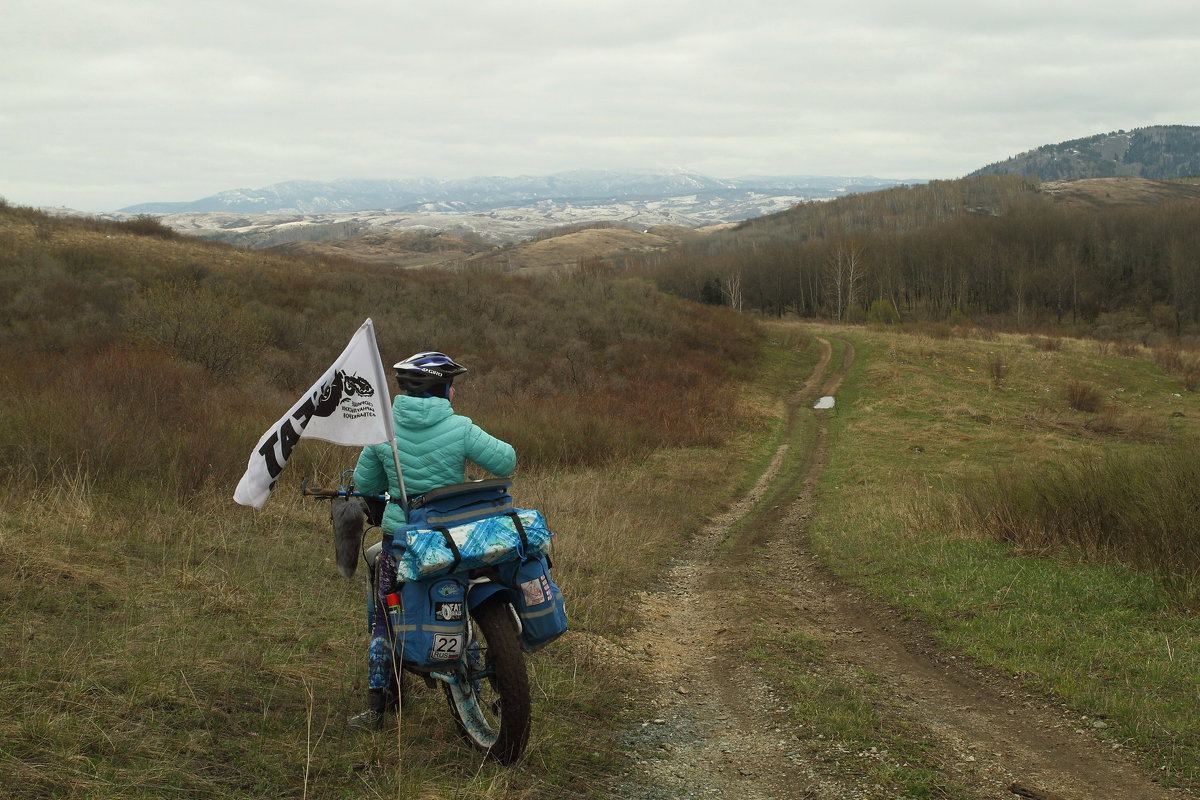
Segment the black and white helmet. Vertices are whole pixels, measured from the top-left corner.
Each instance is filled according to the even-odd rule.
[[[429,395],[443,397],[448,396],[448,390],[455,377],[467,372],[467,368],[457,363],[443,353],[435,351],[425,351],[413,355],[393,365],[398,388],[409,395],[420,396]]]

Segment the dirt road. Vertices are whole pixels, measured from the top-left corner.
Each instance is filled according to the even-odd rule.
[[[884,751],[853,752],[804,728],[760,664],[745,656],[764,623],[780,632],[799,631],[819,643],[823,657],[813,668],[859,690],[882,714],[925,742],[931,769],[944,778],[941,790],[910,796],[1060,800],[1192,798],[1196,795],[1158,786],[1085,720],[1019,688],[1013,681],[941,652],[913,626],[830,576],[808,553],[806,527],[826,452],[826,412],[811,410],[818,397],[835,394],[855,355],[847,342],[840,365],[831,364],[831,343],[822,339],[823,356],[811,377],[789,402],[792,417],[774,459],[747,496],[709,525],[653,591],[641,598],[644,625],[625,646],[630,668],[644,671],[645,694],[630,701],[642,717],[623,739],[635,765],[613,790],[613,796],[635,800],[718,797],[751,800],[873,798],[905,796],[878,784],[867,764],[897,757]],[[789,449],[803,446],[803,469],[779,470]],[[729,603],[734,594],[762,607],[755,626],[746,625],[747,602]],[[804,415],[811,415],[811,436],[796,434]]]

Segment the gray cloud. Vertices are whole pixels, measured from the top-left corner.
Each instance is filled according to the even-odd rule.
[[[891,177],[953,177],[1039,144],[1123,128],[1157,124],[1194,124],[1200,93],[1192,76],[1200,59],[1200,6],[1163,1],[1120,7],[1064,0],[975,4],[925,1],[817,3],[776,0],[661,2],[538,0],[517,3],[354,0],[337,4],[312,0],[233,2],[17,0],[0,32],[6,67],[0,78],[0,194],[13,202],[105,210],[143,201],[194,199],[226,188],[255,187],[292,178],[385,177],[541,174],[572,168],[684,167],[723,177],[749,173],[870,174]]]

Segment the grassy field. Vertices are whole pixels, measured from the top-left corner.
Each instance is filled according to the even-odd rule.
[[[365,624],[362,586],[336,575],[324,506],[279,492],[261,513],[234,508],[220,497],[182,511],[167,504],[152,510],[110,504],[81,486],[5,504],[1,564],[16,580],[14,593],[6,593],[0,700],[9,711],[0,722],[0,797],[509,797],[530,791],[557,796],[587,796],[589,774],[604,774],[614,756],[610,739],[621,686],[603,659],[600,637],[617,637],[629,620],[632,588],[651,580],[656,562],[729,492],[729,474],[716,468],[711,451],[660,452],[642,463],[565,475],[518,477],[517,502],[544,510],[557,529],[556,570],[569,600],[573,631],[534,658],[535,731],[527,759],[514,770],[493,766],[458,741],[440,693],[415,685],[398,730],[375,737],[352,734],[343,721],[363,700]]]
[[[518,473],[515,495],[519,504],[544,510],[556,531],[555,571],[568,599],[572,631],[533,658],[534,728],[527,757],[513,769],[493,765],[459,741],[440,693],[415,684],[399,724],[380,736],[353,734],[343,722],[364,700],[365,626],[362,583],[342,580],[335,569],[326,507],[293,492],[307,474],[328,480],[353,461],[354,451],[305,441],[297,450],[274,496],[260,513],[232,505],[229,486],[207,489],[183,501],[145,491],[119,495],[96,488],[84,475],[9,494],[0,516],[0,566],[13,579],[1,593],[0,702],[11,711],[0,719],[0,797],[144,798],[373,797],[433,798],[588,797],[597,793],[620,759],[616,738],[627,676],[615,673],[605,654],[633,619],[635,591],[652,582],[662,561],[759,468],[777,422],[776,414],[760,415],[768,396],[754,393],[728,416],[743,432],[722,449],[701,446],[664,450],[594,468]],[[800,370],[815,350],[805,348],[792,356]]]
[[[487,763],[457,739],[440,694],[414,686],[400,725],[377,737],[352,735],[343,724],[363,699],[363,586],[337,576],[324,507],[300,498],[284,484],[261,513],[232,506],[229,485],[207,485],[188,498],[167,497],[149,488],[115,492],[60,463],[54,478],[9,486],[0,516],[0,567],[9,578],[0,593],[0,743],[0,797],[142,798],[340,797],[481,798],[594,796],[622,763],[617,733],[627,676],[615,673],[606,654],[633,619],[633,596],[707,517],[748,485],[770,458],[787,418],[780,398],[795,389],[817,359],[812,334],[852,340],[859,356],[830,418],[831,448],[812,529],[815,549],[838,573],[927,622],[945,647],[1006,671],[1107,725],[1098,735],[1138,752],[1151,770],[1178,784],[1196,783],[1200,752],[1196,690],[1200,667],[1200,629],[1186,584],[1072,548],[1030,549],[974,529],[963,505],[972,477],[1009,467],[1030,473],[1092,453],[1155,453],[1200,433],[1200,398],[1186,389],[1186,375],[1148,352],[1116,353],[1091,343],[1013,336],[966,338],[813,326],[769,326],[764,366],[727,421],[738,432],[721,448],[701,444],[564,470],[524,471],[516,477],[517,503],[544,510],[558,533],[554,560],[571,610],[572,632],[533,659],[535,726],[528,758],[511,770]],[[918,788],[937,779],[922,762],[922,744],[872,716],[873,701],[836,683],[795,686],[815,704],[807,712],[837,735],[864,742],[886,727],[888,746],[912,759],[911,770],[879,779]],[[294,487],[305,474],[329,478],[352,461],[353,452],[305,442],[289,467]],[[1097,412],[1073,409],[1073,381],[1101,396]],[[785,637],[770,650],[820,658],[810,642]]]
[[[660,294],[644,282],[587,275],[540,280],[483,272],[404,272],[349,262],[320,262],[197,242],[145,221],[133,225],[59,219],[0,204],[0,543],[0,797],[152,798],[585,796],[615,758],[612,717],[620,688],[604,657],[604,637],[616,637],[631,620],[631,589],[651,579],[657,562],[731,492],[741,473],[726,466],[744,417],[729,410],[759,339],[753,323],[728,309],[699,306]],[[260,513],[234,505],[230,496],[256,440],[328,365],[368,315],[388,361],[419,350],[442,348],[472,366],[455,406],[518,448],[517,502],[546,512],[559,535],[555,559],[571,608],[573,632],[534,659],[535,729],[528,759],[516,769],[497,769],[458,741],[441,695],[416,686],[401,725],[379,738],[350,735],[343,722],[364,703],[365,633],[362,585],[337,576],[326,509],[297,495],[302,477],[328,483],[355,461],[356,451],[304,441],[294,451],[275,494]]]
[[[1126,349],[1124,356],[1094,342],[987,334],[975,339],[838,328],[824,331],[853,341],[859,357],[841,392],[831,426],[831,451],[813,527],[813,547],[836,572],[926,621],[943,646],[1019,677],[1025,684],[1059,698],[1098,723],[1097,734],[1115,746],[1134,748],[1150,771],[1170,781],[1194,785],[1200,778],[1200,623],[1194,606],[1197,563],[1167,562],[1155,571],[1132,550],[1097,549],[1065,537],[1055,546],[1008,541],[976,526],[963,501],[999,475],[1023,475],[1051,490],[1062,486],[1060,465],[1108,458],[1136,464],[1177,444],[1193,445],[1200,430],[1200,397],[1186,389],[1187,377],[1144,350]],[[1159,525],[1176,531],[1180,553],[1194,552],[1195,513],[1181,525],[1167,506]],[[1080,383],[1096,397],[1091,411],[1074,408]],[[1194,511],[1197,487],[1182,488]]]

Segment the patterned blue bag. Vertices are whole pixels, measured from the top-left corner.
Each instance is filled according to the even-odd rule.
[[[552,533],[540,511],[513,508],[510,512],[449,526],[408,525],[395,531],[392,548],[396,555],[396,574],[399,581],[417,581],[440,575],[519,560],[543,554],[547,551]]]

